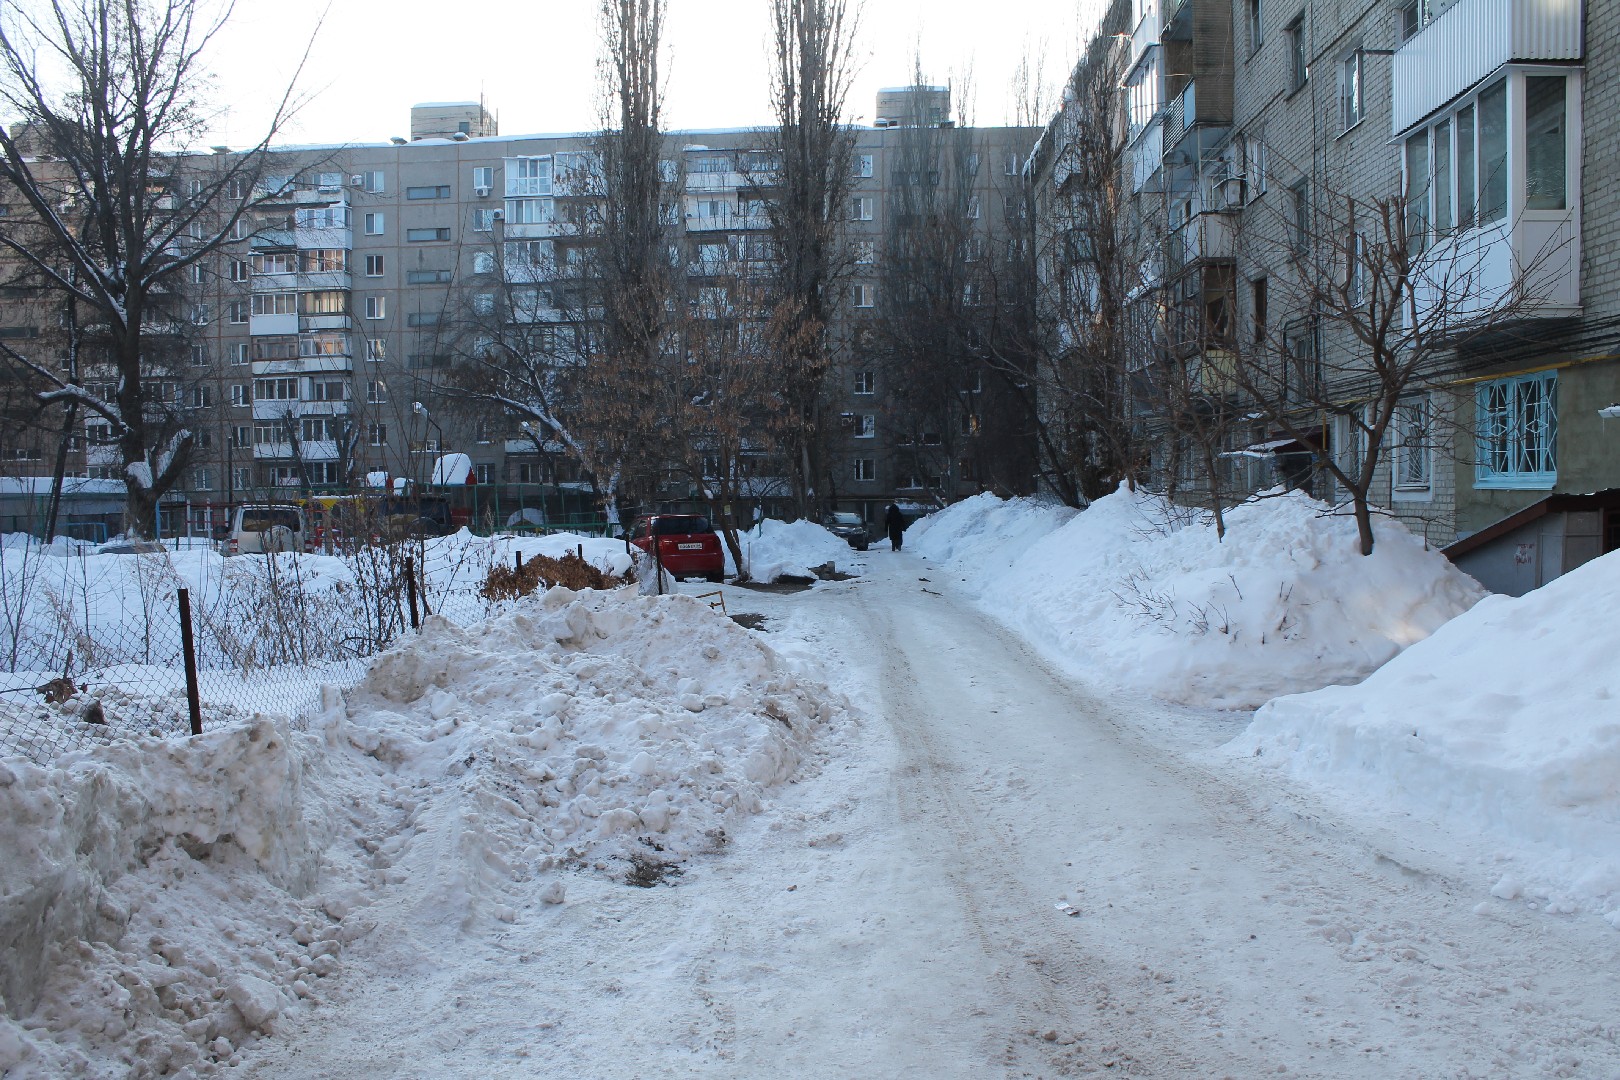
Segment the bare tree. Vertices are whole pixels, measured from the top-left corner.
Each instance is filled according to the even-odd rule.
[[[1277,431],[1312,452],[1314,469],[1330,476],[1353,508],[1364,556],[1374,551],[1372,491],[1386,456],[1389,436],[1403,410],[1413,408],[1413,395],[1449,373],[1461,351],[1514,336],[1513,326],[1551,301],[1547,290],[1574,256],[1573,243],[1557,232],[1544,248],[1515,265],[1512,283],[1493,285],[1489,267],[1489,242],[1430,216],[1427,177],[1421,177],[1416,188],[1393,196],[1362,198],[1320,187],[1314,199],[1302,187],[1280,220],[1259,224],[1244,240],[1260,264],[1283,269],[1288,288],[1268,301],[1264,325],[1255,325],[1251,344],[1238,351],[1231,376],[1249,403]],[[1337,417],[1353,445],[1332,448],[1326,422]],[[1421,439],[1431,440],[1435,417],[1420,417]]]
[[[253,201],[267,146],[293,112],[292,88],[282,95],[262,139],[246,153],[206,158],[194,169],[185,152],[205,132],[210,116],[204,54],[230,11],[208,19],[195,0],[54,0],[37,14],[9,5],[0,21],[0,103],[20,124],[0,134],[0,180],[15,192],[26,211],[0,227],[0,247],[50,288],[74,298],[86,320],[104,324],[108,360],[117,377],[111,398],[91,393],[39,358],[8,347],[10,357],[45,382],[41,402],[76,400],[84,410],[105,419],[117,435],[128,500],[126,526],[132,534],[149,536],[155,531],[158,500],[176,483],[192,452],[194,433],[152,394],[148,374],[156,331],[176,317],[164,304],[180,291],[183,271],[230,241]]]
[[[765,202],[780,259],[772,297],[772,325],[779,391],[785,406],[778,415],[779,441],[787,461],[798,514],[810,517],[819,500],[814,484],[825,471],[822,414],[832,356],[829,328],[845,260],[840,248],[841,222],[850,215],[853,134],[845,122],[845,105],[854,74],[852,49],[859,16],[847,0],[770,0],[775,53],[772,77],[773,103],[777,124],[772,137],[774,198]]]

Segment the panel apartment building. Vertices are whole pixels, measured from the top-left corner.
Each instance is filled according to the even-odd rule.
[[[1224,449],[1233,486],[1252,490],[1284,479],[1331,500],[1343,494],[1319,466],[1327,458],[1353,463],[1366,450],[1355,420],[1371,381],[1355,377],[1367,344],[1301,304],[1300,267],[1311,266],[1354,303],[1366,285],[1365,241],[1352,215],[1394,204],[1418,280],[1402,330],[1441,311],[1439,347],[1394,410],[1372,499],[1438,546],[1507,539],[1518,562],[1570,564],[1620,546],[1620,500],[1596,495],[1569,514],[1547,514],[1570,497],[1620,489],[1620,422],[1604,411],[1620,397],[1620,255],[1620,196],[1608,165],[1620,131],[1620,9],[1614,4],[1532,0],[1132,0],[1114,5],[1129,46],[1123,65],[1124,180],[1160,251],[1146,266],[1144,291],[1157,290],[1169,325],[1195,328],[1160,344],[1198,352],[1207,395],[1232,394],[1224,354],[1269,333],[1282,338],[1301,375],[1337,371],[1339,381],[1302,395],[1304,438],[1254,419],[1228,433]],[[1446,319],[1462,326],[1482,311],[1495,315],[1446,344]],[[1055,152],[1040,182],[1055,184]]]
[[[231,244],[192,275],[185,341],[190,360],[174,378],[172,399],[201,437],[187,478],[162,506],[164,532],[204,532],[220,523],[232,503],[299,490],[343,488],[383,476],[428,480],[441,454],[466,454],[476,486],[531,495],[573,490],[576,510],[594,511],[577,467],[556,443],[510,415],[442,393],[447,373],[446,327],[484,314],[532,321],[550,318],[538,267],[565,263],[579,229],[567,220],[566,201],[586,197],[593,139],[589,134],[503,136],[482,102],[417,105],[412,114],[412,137],[379,144],[280,148],[271,155],[259,205]],[[834,337],[843,344],[829,403],[829,485],[839,508],[872,512],[891,500],[951,498],[978,489],[972,469],[921,460],[935,435],[892,430],[885,377],[858,329],[878,311],[883,233],[898,188],[916,181],[893,166],[908,130],[921,122],[949,129],[949,93],[941,88],[906,88],[883,93],[875,126],[856,129],[851,204],[842,208],[854,257]],[[769,133],[734,129],[669,133],[665,174],[680,189],[681,235],[693,276],[769,251],[758,162]],[[1002,218],[979,207],[1006,206],[1032,132],[993,127],[969,132],[976,149],[971,227],[992,236]],[[69,475],[114,479],[118,460],[106,425],[91,418],[70,438]],[[19,475],[48,475],[56,441],[48,426],[12,437],[6,470]],[[0,322],[20,342],[31,329],[46,352],[51,335],[22,324],[41,321],[40,306],[0,301]],[[766,514],[785,512],[789,493],[763,459],[755,492]],[[532,304],[511,303],[529,285]]]

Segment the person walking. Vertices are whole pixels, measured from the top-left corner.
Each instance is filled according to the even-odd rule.
[[[902,513],[896,504],[892,503],[887,506],[885,517],[885,525],[891,544],[891,551],[901,551],[903,534],[906,522]]]

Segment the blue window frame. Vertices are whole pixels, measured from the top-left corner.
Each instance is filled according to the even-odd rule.
[[[1556,370],[1484,382],[1476,388],[1476,437],[1477,449],[1475,487],[1484,488],[1549,489],[1556,483],[1557,399]]]

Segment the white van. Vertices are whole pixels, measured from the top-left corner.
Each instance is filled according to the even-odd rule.
[[[236,508],[232,517],[227,554],[257,554],[273,552],[305,552],[309,532],[303,509],[293,504],[245,504]]]

